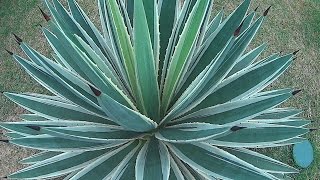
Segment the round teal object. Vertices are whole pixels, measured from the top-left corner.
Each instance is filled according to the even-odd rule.
[[[314,158],[313,153],[313,148],[311,144],[308,140],[307,140],[300,143],[294,145],[293,148],[293,156],[295,163],[299,166],[303,168],[307,168],[312,162]]]

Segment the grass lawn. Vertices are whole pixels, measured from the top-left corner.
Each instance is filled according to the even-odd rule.
[[[263,56],[279,51],[288,52],[292,52],[299,49],[298,59],[294,62],[292,67],[275,83],[269,88],[292,87],[298,89],[303,89],[303,92],[289,100],[285,105],[299,108],[304,110],[302,116],[308,119],[314,120],[314,122],[310,127],[320,127],[320,61],[318,58],[320,54],[320,41],[319,37],[320,33],[320,1],[314,0],[303,1],[297,0],[254,0],[252,4],[252,9],[259,6],[258,13],[261,14],[269,5],[273,6],[267,21],[259,33],[252,46],[252,48],[264,42],[268,42],[268,51]],[[6,48],[21,55],[22,53],[11,34],[12,32],[17,34],[23,38],[23,40],[44,54],[49,55],[51,50],[46,43],[39,26],[46,24],[39,12],[37,5],[42,6],[41,0],[0,0],[0,91],[23,92],[36,92],[45,93],[46,91],[38,85],[24,72],[4,50]],[[0,143],[0,177],[4,176],[15,171],[23,166],[19,165],[18,161],[34,152],[32,151],[10,145]],[[315,158],[312,166],[305,170],[301,170],[301,174],[293,178],[302,180],[309,179],[319,179],[320,175],[320,131],[315,131],[308,135],[315,149]],[[0,94],[0,113],[1,121],[18,121],[18,115],[25,111],[17,106]],[[294,163],[291,157],[291,147],[285,147],[274,149],[267,149],[262,152],[287,163],[294,166]],[[96,4],[89,0],[77,0],[88,11],[90,16],[98,23]],[[215,7],[217,9],[224,7],[229,12],[239,4],[242,0],[216,0]]]

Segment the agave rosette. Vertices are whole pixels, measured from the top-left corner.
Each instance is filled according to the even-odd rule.
[[[269,9],[261,16],[257,16],[255,11],[248,13],[250,0],[246,0],[225,18],[223,10],[211,19],[213,5],[212,0],[122,0],[98,0],[102,32],[97,29],[75,0],[68,0],[69,11],[65,9],[58,0],[45,0],[50,16],[41,11],[48,22],[49,28],[43,28],[43,32],[54,52],[52,60],[39,53],[17,37],[19,43],[29,60],[12,53],[13,58],[38,82],[54,95],[49,95],[30,93],[4,93],[7,97],[32,113],[21,115],[23,121],[2,123],[2,127],[8,130],[7,134],[10,143],[43,151],[20,162],[31,165],[9,176],[13,179],[32,179],[51,178],[63,176],[67,179],[135,179],[139,180],[148,179],[282,179],[284,175],[298,172],[296,169],[252,150],[251,148],[277,147],[301,142],[309,129],[304,127],[311,122],[296,116],[302,111],[292,108],[277,107],[297,92],[290,89],[262,91],[274,81],[292,64],[295,52],[284,55],[277,53],[258,61],[260,55],[266,48],[265,43],[246,52],[248,46],[265,20]]]

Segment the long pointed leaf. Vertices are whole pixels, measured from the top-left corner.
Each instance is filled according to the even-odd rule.
[[[250,4],[250,0],[246,0],[230,15],[229,15],[227,19],[223,21],[223,22],[219,27],[214,34],[210,35],[210,39],[209,37],[207,41],[208,46],[204,46],[202,50],[196,55],[197,60],[195,60],[194,67],[191,69],[192,71],[189,76],[185,83],[186,84],[191,84],[191,83],[196,77],[212,60],[220,51],[228,41],[231,36],[241,23],[248,9]]]
[[[155,180],[166,180],[169,178],[170,166],[169,153],[166,147],[162,142],[157,140],[158,139],[151,139],[145,143],[138,155],[136,163],[136,180],[154,179]]]
[[[115,127],[109,126],[102,126],[93,125],[89,126],[84,126],[62,127],[54,127],[50,128],[50,127],[42,129],[41,130],[41,131],[53,136],[65,138],[72,138],[84,141],[97,142],[107,142],[121,140],[130,140],[135,139],[141,135],[142,134],[130,131],[126,131],[118,127],[114,126]]]
[[[228,131],[229,129],[230,128],[226,127],[214,125],[203,123],[190,123],[188,124],[182,124],[171,126],[169,126],[157,132],[155,136],[159,139],[164,141],[176,143],[182,142],[184,143],[189,142],[202,141],[206,139],[212,138]]]
[[[211,1],[197,1],[197,2],[192,11],[190,15],[177,45],[176,49],[169,66],[164,87],[162,101],[162,109],[163,107],[165,112],[167,110],[172,98],[173,98],[173,94],[177,85],[177,83],[181,77],[181,74],[183,70],[185,62],[185,58],[186,60],[193,46],[197,39],[197,35],[200,30],[200,25],[201,25],[205,15],[208,10],[208,7]]]
[[[226,148],[224,150],[230,153],[247,162],[261,169],[265,170],[269,172],[278,173],[296,173],[299,171],[298,170],[283,163],[266,156],[250,150],[243,148],[236,148],[238,149],[232,148]]]
[[[127,141],[119,141],[106,143],[102,143],[90,142],[74,140],[55,137],[54,137],[47,135],[38,135],[36,136],[30,136],[22,138],[10,140],[11,143],[14,144],[24,147],[36,149],[40,150],[44,150],[60,152],[75,151],[90,151],[104,149],[110,148],[121,145],[122,144],[126,142]]]
[[[99,179],[104,179],[111,178],[113,173],[121,162],[123,160],[132,157],[138,149],[140,145],[139,141],[134,141],[119,148],[99,158],[83,169],[70,179],[72,180],[76,180]]]
[[[239,123],[259,115],[262,114],[263,111],[273,107],[281,103],[291,97],[291,91],[286,93],[277,95],[273,95],[259,98],[251,98],[234,102],[230,102],[200,110],[196,112],[186,116],[180,119],[179,122],[205,122],[215,124],[225,124],[232,125],[232,124],[236,125]]]
[[[118,124],[128,130],[130,130],[138,132],[144,132],[149,131],[157,127],[157,123],[156,123],[147,117],[143,115],[136,111],[130,109],[124,106],[113,99],[109,96],[103,93],[97,97],[100,105],[105,113],[109,116],[112,121]]]
[[[153,11],[151,10],[146,11],[143,10],[149,7],[144,7],[147,3],[142,0],[136,0],[134,4],[134,47],[136,63],[137,82],[141,91],[138,100],[141,104],[140,110],[145,110],[147,116],[154,120],[158,121],[160,113],[160,103],[159,90],[157,82],[157,73],[154,58],[154,54],[152,48],[152,37],[150,40],[151,33],[149,35],[149,30],[152,31],[154,28],[150,29],[150,20],[147,19],[146,12]],[[151,27],[153,27],[153,18],[152,23]],[[149,3],[153,2],[149,0]]]
[[[17,178],[26,179],[38,179],[54,177],[60,176],[84,167],[94,160],[96,158],[109,151],[104,149],[104,150],[84,152],[69,152],[61,154],[49,159],[43,161],[38,164],[35,164],[19,171],[9,176],[9,178],[13,178],[13,179]]]
[[[40,114],[40,115],[49,119],[64,120],[68,120],[83,121],[100,123],[107,124],[114,124],[114,123],[107,119],[97,116],[96,116],[85,110],[77,106],[70,104],[63,103],[56,101],[40,98],[35,97],[25,94],[21,94],[5,93],[5,95],[13,101],[20,105],[26,109],[34,113]]]
[[[176,144],[168,145],[169,147],[177,157],[189,165],[193,168],[199,170],[208,175],[212,176],[216,178],[229,179],[244,179],[242,178],[251,179],[269,179],[267,174],[260,171],[253,166],[222,150],[216,147],[210,146],[207,144],[202,144],[199,143],[195,144]]]

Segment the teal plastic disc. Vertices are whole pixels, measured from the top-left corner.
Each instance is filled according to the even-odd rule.
[[[313,150],[312,144],[307,140],[300,143],[294,145],[293,148],[293,158],[296,164],[301,167],[303,168],[307,168],[312,162],[314,158],[313,153],[314,153]]]

